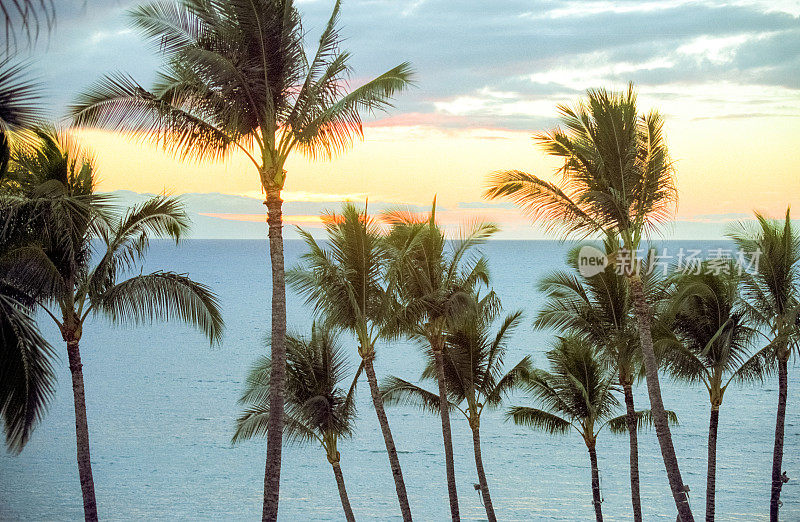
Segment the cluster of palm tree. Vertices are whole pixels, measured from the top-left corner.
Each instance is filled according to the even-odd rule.
[[[0,181],[0,284],[4,314],[2,321],[3,352],[0,365],[3,384],[1,401],[8,448],[21,451],[54,391],[56,350],[40,335],[34,316],[37,312],[55,322],[65,343],[72,380],[76,423],[77,460],[86,520],[98,519],[90,455],[89,433],[80,344],[89,317],[103,316],[115,323],[135,324],[157,320],[177,319],[198,327],[214,344],[221,339],[223,324],[216,297],[207,287],[183,274],[162,271],[137,275],[152,238],[168,238],[178,242],[187,231],[189,220],[179,200],[159,195],[128,209],[115,204],[111,198],[95,192],[95,170],[91,157],[66,135],[51,128],[36,128],[27,136],[16,136]]]
[[[412,405],[442,417],[444,456],[453,519],[460,519],[452,462],[451,414],[462,414],[471,429],[478,484],[488,520],[497,520],[481,455],[480,420],[484,408],[498,408],[510,394],[528,396],[535,404],[509,406],[506,417],[515,423],[553,434],[568,433],[573,427],[581,436],[589,453],[593,505],[597,520],[603,520],[596,440],[602,430],[629,435],[632,518],[642,520],[638,462],[638,430],[656,424],[652,410],[636,410],[632,386],[646,375],[629,277],[612,264],[594,275],[584,275],[579,264],[580,246],[569,251],[568,268],[542,277],[538,289],[546,295],[533,327],[558,331],[548,354],[549,370],[535,368],[529,355],[507,369],[503,363],[510,337],[522,318],[520,311],[501,318],[501,301],[490,288],[487,260],[474,248],[495,233],[495,225],[479,223],[455,240],[449,240],[435,221],[435,204],[427,216],[391,211],[378,219],[348,203],[339,214],[324,215],[326,242],[319,242],[308,231],[300,231],[309,247],[301,265],[289,271],[288,280],[320,317],[320,326],[313,326],[310,341],[291,336],[286,405],[289,440],[320,441],[333,467],[348,521],[353,517],[340,469],[336,441],[354,431],[353,393],[361,372],[365,372],[395,481],[402,516],[411,517],[397,451],[384,405]],[[743,247],[754,240],[769,253],[771,237],[795,254],[782,250],[750,274],[732,263],[696,265],[692,271],[661,277],[646,258],[639,265],[643,292],[652,311],[654,353],[659,369],[676,380],[705,383],[711,404],[706,495],[706,520],[715,519],[716,448],[719,407],[730,382],[762,381],[778,364],[776,342],[797,343],[797,319],[777,338],[760,319],[773,299],[766,283],[775,279],[779,270],[790,269],[782,278],[796,289],[800,245],[788,219],[782,224],[759,217],[760,229],[730,234]],[[379,386],[373,366],[377,344],[402,337],[417,341],[427,357],[420,379],[437,383],[435,392],[400,377],[387,376]],[[235,441],[266,433],[269,419],[269,359],[258,360],[241,401],[249,406],[238,424]],[[348,331],[356,342],[361,365],[347,376],[337,358],[341,349],[334,339],[340,330]],[[619,237],[609,234],[603,244],[608,255],[621,249]],[[677,425],[677,414],[665,409],[668,424]],[[352,377],[347,393],[339,384]],[[757,350],[759,339],[768,340]]]
[[[727,232],[742,254],[744,263],[710,263],[692,267],[694,273],[679,273],[663,280],[636,255],[645,238],[670,217],[676,198],[673,169],[664,139],[662,117],[655,111],[639,115],[632,85],[623,93],[589,89],[586,99],[573,107],[559,106],[564,127],[536,136],[548,154],[563,160],[560,184],[517,170],[496,172],[491,178],[487,198],[509,198],[546,230],[564,239],[604,236],[608,268],[592,277],[560,272],[545,279],[540,287],[549,296],[537,319],[536,326],[559,328],[593,345],[614,372],[625,397],[630,445],[631,484],[634,518],[641,521],[636,430],[638,419],[652,418],[680,521],[694,521],[670,432],[671,413],[664,408],[660,390],[659,369],[680,380],[705,384],[711,405],[708,445],[706,520],[714,520],[717,427],[720,403],[730,382],[761,380],[777,369],[779,388],[770,500],[770,521],[777,522],[783,478],[782,463],[787,392],[787,362],[800,343],[800,235],[792,226],[788,208],[784,221],[771,220],[756,212],[755,224],[741,221]],[[641,374],[645,376],[652,412],[640,415],[635,412],[631,385]],[[560,357],[574,338],[564,337],[549,356],[559,376],[569,374]],[[535,423],[553,431],[562,425],[543,417]],[[537,396],[555,402],[541,387],[534,390]],[[577,251],[569,257],[575,270]],[[570,382],[581,382],[581,378],[573,375]]]
[[[214,344],[220,341],[224,327],[216,296],[204,285],[183,274],[162,271],[142,275],[141,266],[152,238],[166,238],[179,242],[189,229],[189,219],[179,199],[159,195],[129,209],[115,203],[113,198],[96,192],[96,171],[92,156],[75,142],[67,132],[45,124],[40,85],[30,78],[27,63],[18,59],[16,52],[19,43],[35,44],[42,28],[52,29],[57,12],[53,0],[0,0],[5,47],[0,64],[0,410],[8,451],[16,453],[22,451],[45,412],[55,392],[55,370],[60,354],[40,332],[36,318],[54,321],[65,343],[74,399],[77,459],[86,521],[98,519],[90,452],[89,433],[80,342],[90,318],[104,317],[114,323],[129,324],[176,319],[198,327]]]
[[[497,230],[491,223],[476,224],[452,241],[436,223],[436,202],[428,216],[393,211],[377,219],[351,205],[324,217],[326,243],[301,230],[309,250],[300,266],[284,272],[281,192],[286,180],[285,162],[295,150],[314,158],[340,154],[362,135],[361,116],[391,107],[391,99],[411,85],[412,70],[406,62],[351,90],[348,85],[350,55],[341,48],[338,0],[313,52],[307,53],[299,14],[291,0],[165,0],[133,9],[133,22],[162,52],[165,66],[149,91],[126,74],[109,74],[81,96],[70,110],[74,125],[109,128],[160,144],[184,159],[219,159],[236,152],[252,162],[264,192],[272,269],[271,356],[258,359],[249,377],[234,441],[267,435],[263,520],[277,520],[282,441],[320,442],[333,469],[346,518],[354,520],[341,470],[338,443],[355,429],[354,385],[365,374],[385,445],[403,520],[412,520],[403,474],[384,405],[413,404],[440,417],[451,517],[460,520],[450,416],[461,413],[471,427],[478,485],[489,520],[496,520],[481,453],[480,420],[484,408],[499,408],[508,397],[533,404],[508,406],[508,420],[553,434],[578,430],[589,452],[594,511],[602,519],[596,440],[601,429],[628,434],[633,520],[642,520],[638,464],[638,429],[653,424],[680,521],[694,520],[671,434],[676,417],[661,401],[660,372],[682,381],[705,384],[710,403],[705,519],[714,520],[719,410],[729,383],[760,381],[776,371],[779,386],[770,499],[770,520],[777,522],[780,503],[789,360],[800,344],[800,238],[789,217],[777,222],[756,213],[756,222],[736,224],[728,234],[755,268],[745,273],[732,266],[700,265],[697,273],[659,277],[635,253],[671,214],[678,197],[659,113],[639,114],[633,86],[620,93],[594,89],[575,107],[560,106],[564,127],[536,136],[548,154],[563,160],[559,184],[516,170],[492,174],[486,197],[511,199],[548,231],[563,239],[602,239],[609,266],[591,277],[580,272],[577,250],[568,257],[569,270],[552,273],[539,283],[545,299],[533,327],[556,330],[546,369],[536,369],[528,356],[509,368],[503,363],[510,336],[521,320],[521,311],[506,315],[490,284],[488,262],[475,248]],[[168,272],[137,273],[152,238],[182,239],[189,221],[178,199],[160,195],[129,209],[96,192],[93,158],[61,131],[42,125],[37,88],[6,52],[0,69],[0,409],[9,450],[22,450],[54,392],[56,350],[39,332],[36,316],[54,320],[66,345],[75,405],[77,456],[86,520],[97,520],[80,345],[88,318],[102,315],[117,323],[178,319],[198,327],[212,343],[220,341],[223,324],[214,293],[185,275]],[[389,375],[380,385],[373,365],[381,344],[401,338],[415,340],[427,358],[420,380],[436,382],[435,390]],[[0,1],[8,50],[19,34],[33,41],[40,26],[50,27],[55,13],[52,1]],[[286,334],[286,281],[305,297],[319,318],[308,337]],[[361,363],[354,371],[346,366],[340,335],[344,332],[355,340]],[[639,378],[646,381],[650,410],[636,410],[633,389]]]
[[[100,127],[125,132],[135,139],[149,140],[182,157],[198,160],[225,158],[235,151],[247,158],[256,171],[265,198],[272,275],[271,362],[271,399],[264,486],[263,521],[276,521],[278,509],[286,369],[286,306],[281,193],[286,180],[285,162],[295,150],[313,158],[329,158],[348,149],[362,134],[362,114],[389,109],[392,97],[410,86],[413,73],[407,61],[351,90],[348,81],[351,75],[350,54],[343,49],[338,24],[341,3],[337,0],[314,52],[307,52],[301,18],[292,0],[170,0],[148,3],[131,11],[134,26],[156,45],[165,61],[153,87],[148,91],[127,74],[109,74],[81,96],[70,110],[75,125]],[[402,477],[398,475],[398,491],[403,490]]]

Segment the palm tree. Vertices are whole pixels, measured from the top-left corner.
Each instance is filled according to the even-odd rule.
[[[137,268],[146,252],[151,237],[166,237],[178,241],[188,226],[188,219],[179,202],[164,196],[155,197],[117,217],[110,216],[102,207],[100,198],[94,197],[94,169],[90,158],[66,138],[46,131],[39,131],[36,148],[24,147],[16,153],[13,161],[22,192],[32,197],[54,200],[35,221],[39,241],[18,248],[5,256],[14,261],[4,274],[6,278],[35,298],[37,305],[56,323],[66,344],[72,380],[76,421],[77,458],[86,520],[98,520],[89,449],[89,438],[82,367],[79,345],[86,320],[90,315],[104,315],[116,323],[152,321],[156,319],[180,319],[201,329],[213,343],[220,341],[223,325],[216,298],[205,285],[194,282],[185,275],[169,272],[143,274],[120,280],[125,272]],[[92,266],[93,253],[98,262]]]
[[[739,279],[728,265],[716,267],[703,263],[698,274],[680,274],[671,287],[671,302],[667,311],[661,319],[667,323],[674,333],[674,337],[661,340],[668,349],[664,350],[665,362],[671,374],[680,380],[703,383],[708,390],[711,409],[709,426],[706,501],[706,521],[713,522],[715,516],[716,453],[719,410],[730,381],[760,379],[763,375],[762,357],[750,358],[749,349],[756,331],[749,326],[746,309],[739,295]]]
[[[341,4],[337,1],[314,54],[306,54],[300,16],[291,0],[180,0],[156,2],[139,7],[132,12],[134,24],[160,49],[166,64],[150,92],[124,73],[106,76],[93,88],[81,96],[71,110],[76,125],[98,126],[125,131],[132,136],[151,140],[184,158],[189,157],[199,160],[224,158],[236,149],[255,166],[265,198],[272,270],[271,373],[271,426],[268,432],[264,490],[263,520],[277,520],[284,402],[286,315],[281,193],[286,179],[285,161],[296,148],[311,158],[330,157],[346,150],[362,133],[361,114],[388,109],[393,95],[408,87],[413,72],[406,62],[348,92],[350,54],[341,48],[342,39],[337,27]]]
[[[469,303],[475,284],[488,284],[488,266],[485,258],[470,256],[470,251],[496,231],[498,227],[489,223],[476,223],[455,242],[449,242],[435,220],[436,200],[435,197],[430,215],[422,219],[411,213],[393,212],[386,215],[385,219],[392,227],[388,236],[393,258],[390,272],[399,305],[394,317],[400,330],[425,346],[433,358],[438,386],[446,468],[451,514],[453,521],[460,520],[457,495],[446,381],[443,368],[443,353],[448,326]]]
[[[534,328],[541,329],[550,328],[580,336],[597,347],[599,356],[617,375],[617,381],[623,392],[626,409],[626,421],[629,438],[629,462],[633,519],[638,522],[642,520],[638,458],[638,424],[632,387],[634,383],[642,377],[643,367],[638,332],[636,327],[627,279],[610,266],[595,275],[584,276],[579,265],[580,247],[575,247],[568,255],[568,263],[572,270],[554,272],[544,277],[539,283],[539,290],[547,296],[534,322]],[[651,295],[660,288],[659,274],[645,264],[642,275],[646,292]],[[618,248],[618,239],[609,236],[604,243],[606,253],[610,254]]]
[[[508,416],[515,423],[554,434],[567,434],[572,427],[581,435],[587,447],[590,459],[593,502],[596,520],[602,522],[601,496],[596,447],[597,436],[604,427],[615,433],[626,432],[627,415],[612,416],[619,403],[613,393],[616,389],[614,385],[615,376],[600,359],[595,348],[584,340],[574,336],[558,337],[554,348],[546,354],[552,371],[534,370],[527,379],[526,386],[544,409],[522,406],[514,406],[509,409]],[[636,411],[637,428],[641,428],[653,421],[649,410]],[[674,413],[667,412],[670,423],[675,421]]]
[[[346,520],[350,522],[356,521],[348,498],[340,463],[340,454],[337,449],[338,441],[352,435],[355,418],[355,407],[353,397],[354,385],[346,393],[340,386],[348,371],[345,356],[333,330],[314,324],[312,328],[310,339],[287,335],[287,365],[285,435],[289,441],[301,443],[319,442],[332,466]],[[270,371],[271,365],[269,357],[263,356],[256,361],[248,376],[245,391],[239,402],[248,406],[238,419],[233,444],[268,433]]]
[[[473,294],[474,306],[464,311],[460,319],[447,334],[443,360],[440,371],[437,361],[431,354],[422,375],[423,380],[438,380],[440,372],[444,374],[448,396],[447,411],[457,410],[465,417],[472,431],[474,455],[480,489],[488,520],[492,522],[497,520],[491,498],[482,459],[480,436],[480,419],[484,409],[498,407],[507,394],[525,378],[530,370],[530,357],[525,357],[507,372],[503,373],[503,363],[509,337],[520,320],[521,312],[512,313],[505,318],[495,333],[490,332],[491,323],[497,314],[499,304],[493,292],[480,299]],[[411,404],[431,413],[441,413],[440,395],[397,377],[389,377],[382,387],[385,401],[390,404]]]
[[[731,228],[728,235],[735,241],[750,269],[743,274],[743,293],[749,304],[749,310],[755,322],[769,332],[770,343],[757,354],[778,366],[778,402],[775,433],[770,502],[770,522],[777,522],[780,503],[780,495],[783,483],[782,468],[786,408],[788,389],[788,361],[793,347],[797,351],[800,339],[800,235],[792,226],[788,207],[784,221],[771,220],[756,212],[756,225],[741,222]]]
[[[342,213],[322,215],[327,237],[324,245],[319,244],[308,231],[299,230],[310,250],[302,257],[303,263],[287,273],[287,279],[291,286],[306,298],[306,302],[314,307],[316,313],[323,314],[326,324],[353,332],[358,342],[358,351],[369,385],[373,404],[384,440],[404,522],[411,520],[411,512],[398,456],[386,414],[373,363],[376,354],[375,344],[383,336],[388,314],[393,310],[384,280],[390,252],[375,220],[369,217],[365,208],[363,213],[350,203],[343,205]]]
[[[622,247],[612,259],[627,277],[637,321],[649,395],[657,434],[670,486],[682,522],[693,522],[687,491],[682,479],[661,394],[651,329],[651,312],[639,272],[636,253],[641,239],[669,216],[677,198],[672,167],[663,133],[663,118],[655,110],[640,116],[637,111],[635,90],[632,83],[626,92],[614,93],[602,89],[588,90],[586,99],[573,108],[562,105],[558,107],[566,130],[558,129],[536,136],[549,154],[564,160],[559,172],[563,180],[556,184],[517,170],[497,172],[491,178],[487,196],[491,198],[509,198],[551,232],[561,231],[564,237],[615,236],[620,238]]]

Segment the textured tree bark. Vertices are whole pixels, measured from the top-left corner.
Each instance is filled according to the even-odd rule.
[[[591,476],[593,500],[594,509],[596,518],[596,522],[602,522],[603,518],[601,506],[601,497],[598,465],[596,451],[594,444],[588,448],[591,466]]]
[[[347,522],[355,522],[355,518],[350,504],[345,485],[344,479],[339,462],[338,461],[331,463],[335,477],[341,501]]]
[[[438,346],[432,346],[436,368],[439,393],[440,413],[444,446],[445,460],[451,515],[453,522],[458,522],[460,518],[455,475],[453,449],[449,410],[449,404],[446,392],[446,385],[444,373],[442,347],[440,342]]]
[[[364,359],[364,369],[367,376],[373,403],[384,439],[397,494],[402,516],[404,521],[408,522],[412,520],[411,512],[398,456],[386,415],[371,356]]]
[[[277,522],[284,415],[284,403],[286,362],[285,357],[286,306],[284,259],[282,231],[282,203],[279,190],[268,192],[266,203],[268,214],[269,238],[272,278],[271,360],[269,405],[270,409],[267,437],[267,451],[265,471],[262,522]]]
[[[482,460],[481,446],[480,441],[479,426],[472,426],[473,438],[474,455],[481,493],[487,516],[488,522],[495,522],[497,521],[489,491],[488,485]]]
[[[74,400],[77,455],[77,461],[83,499],[84,511],[86,522],[98,520],[94,486],[90,455],[90,448],[83,376],[79,345],[78,340],[68,340],[67,349],[72,382]]]
[[[719,414],[719,405],[712,405],[710,416],[708,442],[707,484],[706,489],[706,522],[713,522],[715,518],[715,486],[716,464],[716,450],[718,426]]]
[[[679,516],[682,522],[694,522],[685,486],[682,479],[675,451],[661,394],[658,373],[658,364],[656,360],[653,345],[650,320],[650,311],[644,293],[642,282],[637,274],[628,275],[639,330],[641,346],[645,368],[647,385],[654,421],[656,434],[658,439],[669,483]]]
[[[788,360],[789,352],[787,348],[782,348],[778,355],[778,367],[779,391],[774,443],[771,495],[770,498],[770,522],[779,522],[780,495],[783,483],[782,476],[782,463],[784,443],[785,427],[785,419],[788,389]]]
[[[629,459],[631,491],[631,497],[633,513],[633,518],[635,522],[642,522],[642,517],[640,491],[640,485],[638,461],[638,423],[635,409],[631,383],[623,382],[622,385],[624,394],[626,409],[626,422],[629,434]]]

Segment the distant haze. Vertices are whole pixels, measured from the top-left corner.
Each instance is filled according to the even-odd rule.
[[[266,210],[261,200],[255,197],[214,193],[188,193],[178,195],[184,203],[192,221],[191,238],[266,239]],[[474,202],[448,207],[439,205],[436,210],[437,220],[456,237],[459,227],[477,219],[495,222],[502,228],[495,239],[553,239],[538,227],[531,224],[521,212],[509,204],[496,205]],[[285,236],[290,239],[299,237],[296,230],[298,226],[311,231],[315,235],[319,235],[322,226],[320,216],[324,212],[338,212],[345,201],[350,201],[363,209],[365,200],[351,198],[337,201],[285,201],[284,208]],[[722,239],[727,225],[736,220],[753,218],[748,214],[702,216],[692,221],[680,220],[664,224],[657,239]],[[431,205],[421,205],[369,200],[367,204],[369,214],[378,216],[385,211],[400,209],[418,213],[428,213]],[[153,195],[121,190],[112,192],[119,204],[138,204]]]

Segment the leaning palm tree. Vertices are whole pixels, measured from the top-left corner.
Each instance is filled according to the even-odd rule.
[[[277,519],[281,457],[286,316],[281,194],[286,178],[284,164],[295,149],[312,158],[330,157],[346,150],[362,133],[361,114],[387,109],[393,96],[408,86],[412,73],[408,63],[400,64],[374,79],[348,92],[350,54],[341,49],[342,39],[337,27],[340,5],[337,1],[314,54],[306,54],[300,16],[291,0],[172,0],[147,4],[132,11],[134,24],[158,47],[166,63],[150,92],[124,73],[107,76],[80,98],[72,109],[75,124],[123,130],[135,137],[152,140],[178,155],[199,160],[222,158],[237,150],[253,164],[265,196],[272,270],[271,375],[272,402],[265,471],[263,520]]]
[[[729,384],[734,380],[747,381],[761,379],[764,373],[763,358],[757,354],[754,358],[750,357],[750,347],[757,332],[749,326],[746,309],[739,295],[739,277],[732,271],[734,267],[727,265],[713,266],[701,263],[700,273],[680,274],[671,287],[670,303],[660,320],[665,321],[674,333],[673,337],[660,340],[665,346],[664,361],[674,378],[692,383],[701,381],[708,391],[711,408],[709,425],[706,500],[706,522],[713,522],[715,515],[716,451],[720,407]]]
[[[487,196],[491,198],[509,198],[551,232],[562,232],[563,237],[618,236],[623,247],[611,258],[628,279],[638,327],[649,396],[657,434],[672,494],[682,521],[694,521],[688,499],[687,488],[682,479],[661,394],[651,329],[651,312],[637,265],[636,253],[642,238],[670,216],[677,197],[672,167],[663,133],[663,118],[655,111],[640,116],[637,111],[635,90],[631,84],[626,92],[614,93],[602,89],[588,90],[586,99],[573,108],[562,105],[558,107],[566,130],[558,129],[536,136],[549,154],[565,161],[559,172],[563,178],[559,185],[518,170],[497,172],[491,178]]]
[[[94,197],[94,169],[90,157],[62,135],[39,131],[37,147],[20,149],[13,158],[20,190],[28,196],[17,204],[23,208],[38,203],[37,199],[54,199],[36,219],[34,231],[40,239],[13,250],[5,256],[11,262],[4,276],[35,299],[36,305],[56,323],[66,344],[72,380],[76,421],[77,458],[86,520],[98,520],[90,457],[88,422],[86,413],[84,383],[79,345],[87,318],[91,315],[108,317],[115,323],[152,321],[158,319],[179,319],[198,327],[214,342],[220,341],[223,325],[216,298],[206,286],[195,282],[185,275],[169,272],[136,275],[123,280],[126,272],[137,269],[147,251],[151,237],[166,237],[178,241],[188,226],[188,219],[179,202],[164,196],[155,197],[115,218]],[[55,235],[51,228],[63,232]]]
[[[434,364],[439,392],[440,408],[449,499],[452,520],[459,521],[459,514],[446,383],[443,367],[446,334],[461,312],[470,305],[471,295],[477,284],[488,284],[488,266],[485,258],[473,254],[473,249],[496,231],[497,227],[490,223],[475,223],[455,241],[449,241],[435,219],[436,202],[435,197],[429,217],[420,217],[412,213],[397,211],[386,214],[384,218],[391,226],[387,241],[391,248],[392,261],[390,270],[392,286],[396,294],[399,307],[393,317],[399,330],[422,344],[428,350]]]
[[[538,329],[550,328],[580,336],[597,347],[601,358],[616,374],[618,383],[622,390],[626,409],[626,420],[629,438],[629,462],[633,519],[637,522],[642,520],[638,458],[638,424],[633,393],[633,384],[641,378],[643,369],[641,353],[627,279],[610,266],[594,275],[584,275],[579,264],[580,247],[576,247],[568,253],[568,263],[573,270],[567,271],[556,271],[544,277],[539,283],[539,290],[546,295],[545,301],[534,322],[534,327]],[[644,270],[642,275],[648,293],[653,294],[661,285],[657,271]],[[605,250],[608,255],[617,249],[618,241],[609,236],[605,241]]]
[[[366,207],[362,213],[353,204],[344,204],[341,214],[327,214],[322,216],[327,237],[325,245],[318,243],[309,232],[300,229],[300,233],[310,250],[302,256],[302,263],[288,272],[287,279],[291,286],[306,298],[306,302],[324,317],[325,324],[352,332],[358,341],[358,350],[370,389],[373,404],[384,440],[395,485],[402,516],[405,521],[411,521],[411,512],[398,455],[386,414],[373,363],[376,354],[375,345],[385,333],[388,315],[393,309],[385,282],[385,273],[389,258],[389,251],[377,223],[367,214]]]
[[[440,369],[439,364],[432,355],[428,357],[428,363],[422,374],[422,380],[439,380],[439,374],[443,372],[448,394],[447,411],[455,410],[464,415],[472,431],[474,456],[479,486],[488,520],[497,521],[482,460],[480,436],[480,418],[485,408],[497,408],[508,393],[516,387],[527,376],[530,369],[530,357],[525,357],[507,372],[503,374],[503,364],[509,337],[519,322],[522,312],[512,313],[503,320],[496,332],[490,331],[492,321],[496,317],[499,306],[495,294],[491,292],[480,300],[473,294],[474,306],[464,311],[460,319],[447,334],[446,347]],[[433,413],[441,414],[440,394],[430,392],[419,386],[397,377],[389,377],[382,387],[384,398],[389,404],[410,404]]]
[[[354,386],[350,386],[348,392],[340,387],[348,372],[345,355],[334,331],[329,328],[314,324],[309,338],[287,335],[287,364],[285,436],[291,442],[306,443],[316,441],[321,445],[333,470],[346,520],[350,522],[356,521],[349,500],[340,464],[340,454],[337,448],[339,440],[352,435],[355,417]],[[245,391],[239,402],[248,406],[237,421],[236,431],[233,437],[234,444],[253,437],[266,435],[269,423],[269,393],[271,364],[269,357],[263,356],[256,361],[248,376]]]
[[[590,459],[593,505],[597,522],[602,522],[603,518],[601,506],[602,500],[596,449],[596,441],[599,433],[606,425],[613,433],[626,433],[627,415],[611,417],[619,404],[614,394],[616,376],[603,363],[594,347],[579,337],[567,336],[558,338],[554,348],[546,354],[552,371],[534,370],[527,380],[526,387],[544,409],[522,406],[514,406],[509,409],[508,416],[515,423],[554,434],[567,434],[572,427],[580,434],[588,450]],[[636,411],[637,427],[641,428],[653,420],[649,410]],[[667,412],[670,423],[675,421],[673,412]]]
[[[800,234],[792,225],[788,207],[784,221],[771,220],[756,212],[756,224],[741,222],[731,228],[728,235],[734,240],[742,253],[742,261],[747,263],[748,268],[743,275],[743,293],[750,306],[750,313],[757,324],[769,331],[770,343],[758,353],[777,365],[778,375],[778,401],[774,445],[770,503],[770,522],[777,522],[780,503],[780,496],[783,483],[782,466],[788,384],[788,363],[793,347],[796,351],[800,342]]]

